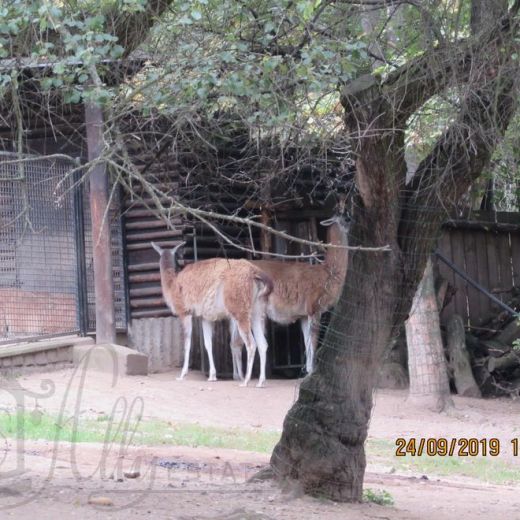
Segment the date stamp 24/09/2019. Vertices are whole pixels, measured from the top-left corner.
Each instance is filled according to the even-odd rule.
[[[502,448],[500,439],[496,438],[475,438],[471,437],[449,438],[417,438],[413,437],[408,439],[402,438],[397,438],[395,442],[396,448],[395,454],[398,458],[407,456],[416,457],[426,456],[467,457],[487,456],[494,457],[499,456]],[[513,456],[519,456],[520,452],[520,438],[511,438],[509,447]]]

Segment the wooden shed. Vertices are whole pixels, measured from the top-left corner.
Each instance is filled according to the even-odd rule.
[[[310,253],[308,247],[263,235],[255,228],[231,222],[213,221],[212,225],[218,229],[218,233],[192,216],[173,213],[168,220],[158,218],[157,207],[149,194],[138,181],[126,193],[124,203],[124,226],[128,279],[130,333],[128,344],[149,356],[151,370],[165,370],[182,361],[180,327],[162,300],[157,253],[151,247],[152,240],[165,247],[171,247],[182,241],[187,243],[181,250],[181,264],[214,257],[239,258],[261,258],[264,251],[295,255]],[[200,165],[192,155],[190,145],[183,153],[173,147],[166,146],[159,150],[153,145],[158,142],[164,143],[168,135],[168,120],[159,120],[132,141],[130,131],[127,145],[137,166],[150,185],[161,191],[161,202],[168,208],[168,197],[180,198],[185,204],[224,214],[253,217],[296,236],[312,240],[325,240],[325,230],[318,222],[331,216],[334,205],[323,171],[310,161],[299,165],[287,181],[274,176],[268,188],[269,196],[259,201],[258,191],[231,180],[227,183],[224,179],[234,179],[237,167],[237,153],[243,146],[223,146],[218,152],[219,176],[212,175],[204,161]],[[304,347],[299,326],[282,327],[270,324],[268,332],[269,349],[268,370],[295,376],[299,375],[304,364]],[[214,345],[217,373],[221,376],[231,376],[232,370],[227,323],[221,323],[214,330]],[[195,327],[192,366],[205,369],[206,353],[201,347],[200,327]],[[337,173],[341,167],[341,159],[332,155],[327,168]],[[223,240],[222,235],[247,248],[249,252],[238,249]],[[284,159],[288,165],[294,158],[294,151],[287,150]],[[150,141],[143,140],[142,135],[147,135]]]

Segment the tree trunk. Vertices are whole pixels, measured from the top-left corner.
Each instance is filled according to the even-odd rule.
[[[406,323],[406,333],[408,348],[408,363],[410,380],[409,401],[433,411],[439,412],[452,405],[450,393],[447,365],[442,341],[437,303],[437,297],[434,286],[432,263],[429,259],[422,281],[419,286],[413,301],[411,314]]]
[[[356,252],[351,253],[346,281],[340,300],[335,308],[322,345],[317,351],[316,370],[302,382],[298,400],[285,418],[282,438],[272,454],[271,464],[278,479],[295,483],[306,493],[341,501],[361,501],[362,487],[366,463],[364,449],[372,406],[372,395],[384,349],[389,343],[394,331],[392,326],[397,292],[400,283],[402,270],[398,257],[392,252],[371,253]],[[354,244],[358,232],[364,233],[357,221],[353,222],[350,237]]]
[[[364,447],[372,405],[372,394],[378,367],[385,348],[407,318],[419,283],[437,239],[447,206],[455,206],[489,162],[490,156],[508,125],[516,107],[519,68],[511,57],[516,50],[516,25],[513,21],[520,7],[519,0],[511,11],[511,20],[501,19],[493,30],[484,31],[480,37],[433,49],[389,74],[382,83],[379,77],[364,75],[342,88],[341,101],[345,110],[345,123],[356,159],[350,242],[352,246],[377,247],[389,245],[389,252],[350,251],[349,267],[341,297],[316,357],[316,371],[302,382],[298,399],[286,416],[281,438],[271,457],[271,467],[279,480],[296,482],[305,493],[342,501],[361,501],[365,462]],[[458,115],[419,165],[413,177],[407,184],[404,135],[408,118],[430,98],[454,83],[454,77],[469,84]],[[475,75],[471,72],[481,66],[487,75]]]

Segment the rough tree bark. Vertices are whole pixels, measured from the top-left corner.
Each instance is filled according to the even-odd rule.
[[[302,382],[298,399],[285,418],[282,436],[271,457],[271,465],[278,480],[295,482],[306,493],[342,501],[361,501],[365,463],[364,447],[372,405],[372,395],[377,369],[385,348],[408,316],[414,295],[436,241],[446,206],[456,203],[482,171],[514,113],[518,75],[517,66],[511,57],[516,51],[518,2],[508,16],[476,38],[435,49],[397,70],[380,84],[376,78],[364,77],[346,87],[342,94],[346,128],[357,156],[350,239],[352,245],[375,246],[390,245],[391,252],[370,253],[357,251],[350,255],[348,272],[340,300],[336,307],[322,345],[317,351],[315,372]],[[442,91],[455,81],[468,84],[466,99],[462,99],[458,117],[440,138],[430,153],[420,164],[412,180],[405,185],[404,132],[408,118],[433,95]]]
[[[408,349],[408,363],[410,379],[409,400],[415,404],[436,412],[442,411],[452,406],[447,366],[440,328],[439,314],[435,289],[431,258],[427,263],[424,275],[413,300],[411,312],[409,317],[405,324]]]

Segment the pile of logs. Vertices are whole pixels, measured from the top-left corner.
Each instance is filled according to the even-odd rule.
[[[466,357],[471,364],[474,380],[483,396],[501,396],[508,395],[514,397],[520,397],[520,346],[515,345],[520,343],[520,320],[504,310],[478,328],[465,333],[465,337],[461,335],[460,330],[464,331],[460,317],[454,315],[447,325],[446,337],[449,359],[449,364],[455,385],[459,394],[459,388],[467,384],[468,372],[460,369],[460,357]],[[520,311],[520,289],[513,288],[512,298],[506,303],[516,311]],[[457,347],[460,343],[460,337],[465,339],[465,348],[460,348],[465,354],[457,354]]]

